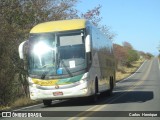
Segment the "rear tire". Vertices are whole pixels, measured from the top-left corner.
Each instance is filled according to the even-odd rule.
[[[113,87],[114,89],[113,81],[113,77],[110,77],[110,81],[109,85],[110,83],[110,88],[108,92],[108,94],[110,97],[113,93]]]
[[[44,107],[45,106],[51,106],[52,100],[43,100]]]

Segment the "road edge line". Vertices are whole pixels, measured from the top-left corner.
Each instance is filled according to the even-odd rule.
[[[160,72],[160,65],[159,56],[158,59],[159,70]]]
[[[39,103],[41,104],[38,104],[30,106],[24,107],[18,109],[12,110],[14,111],[18,111],[30,108],[41,105],[43,103]]]

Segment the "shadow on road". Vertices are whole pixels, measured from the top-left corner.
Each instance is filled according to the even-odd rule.
[[[154,96],[152,91],[127,91],[123,92],[114,92],[112,96],[110,97],[104,96],[104,94],[100,96],[98,102],[94,103],[93,103],[87,99],[81,98],[68,100],[57,103],[54,103],[50,106],[48,107],[65,107],[69,106],[67,107],[74,106],[81,106],[96,105],[113,104],[130,103],[140,103],[148,101],[153,99]],[[47,107],[42,107],[45,108]]]
[[[141,80],[137,79],[125,79],[127,80],[122,80],[118,82],[125,83],[131,83],[132,82],[133,83]]]
[[[115,96],[116,94],[120,96],[120,98],[115,100],[109,104],[113,104],[126,103],[139,103],[148,101],[153,99],[154,97],[154,95],[152,91],[129,91],[125,92],[115,92]],[[122,95],[119,95],[120,94]]]

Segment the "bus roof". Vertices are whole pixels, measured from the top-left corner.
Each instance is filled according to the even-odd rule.
[[[73,30],[85,28],[86,24],[86,20],[84,19],[73,19],[71,20],[67,20],[53,21],[41,23],[37,25],[31,29],[30,33],[40,33],[51,32],[62,31]]]

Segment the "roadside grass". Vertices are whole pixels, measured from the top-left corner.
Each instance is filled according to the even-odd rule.
[[[29,97],[23,97],[18,99],[10,106],[13,108],[15,108],[25,106],[32,105],[38,103],[38,101],[31,100]]]
[[[9,105],[4,106],[0,106],[0,110],[10,110],[18,108],[27,106],[36,104],[40,103],[40,101],[36,101],[32,100],[28,97],[22,97],[20,98],[19,98]]]
[[[144,61],[144,59],[139,59],[139,60],[132,63],[131,66],[131,67],[122,66],[118,66],[118,68],[116,72],[116,81],[119,81],[125,78],[126,78],[135,72],[140,66]]]
[[[11,108],[11,107],[7,105],[5,106],[0,106],[0,111],[6,110],[10,110]]]

